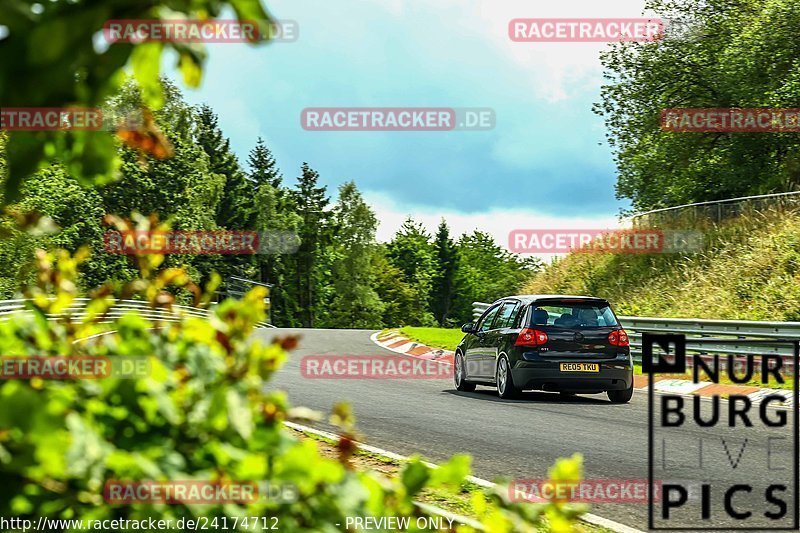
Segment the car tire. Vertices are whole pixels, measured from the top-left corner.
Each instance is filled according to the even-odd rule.
[[[628,403],[631,399],[633,395],[633,383],[630,388],[622,390],[611,390],[607,391],[607,395],[612,403],[621,404]]]
[[[513,382],[513,378],[510,367],[510,364],[506,355],[501,355],[498,360],[495,375],[498,394],[502,399],[511,399],[518,396],[519,391]]]
[[[454,361],[454,383],[457,391],[466,392],[473,392],[477,385],[466,380],[466,369],[463,355],[460,353],[456,353]]]

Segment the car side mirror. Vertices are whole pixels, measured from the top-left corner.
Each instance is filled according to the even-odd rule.
[[[465,333],[470,333],[470,334],[475,332],[475,325],[472,323],[468,323],[466,324],[465,324],[461,327],[461,331]]]

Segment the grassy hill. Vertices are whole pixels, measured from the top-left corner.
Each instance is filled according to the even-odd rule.
[[[800,321],[800,211],[773,210],[765,213],[749,213],[718,223],[704,222],[681,226],[677,222],[670,224],[673,228],[702,230],[705,234],[705,250],[694,254],[617,254],[573,253],[548,266],[525,286],[525,293],[560,293],[592,295],[609,298],[618,314],[644,316]]]

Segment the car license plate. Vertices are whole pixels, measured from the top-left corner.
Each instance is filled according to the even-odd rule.
[[[599,372],[599,363],[560,363],[560,371],[565,372]]]

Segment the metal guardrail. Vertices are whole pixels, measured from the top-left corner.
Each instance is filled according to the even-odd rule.
[[[114,304],[104,313],[98,322],[104,324],[109,323],[129,312],[134,311],[145,319],[162,322],[178,322],[187,317],[208,318],[209,310],[189,306],[173,305],[171,310],[151,307],[147,302],[136,300],[116,300]],[[61,313],[47,315],[48,320],[58,321],[62,320],[68,316],[76,320],[81,320],[87,317],[86,304],[91,300],[87,298],[76,298],[74,302]],[[5,320],[14,315],[23,314],[29,310],[26,299],[0,300],[0,321]],[[266,322],[259,322],[256,327],[263,328],[270,328],[275,327]]]
[[[473,302],[472,307],[473,305],[473,317],[476,321],[480,317],[491,304],[487,303],[477,302]]]
[[[800,322],[755,321],[703,319],[663,318],[620,316],[619,320],[629,335],[632,351],[637,362],[641,361],[641,342],[642,333],[664,333],[685,334],[687,338],[687,360],[691,364],[695,355],[709,360],[715,355],[733,355],[735,365],[751,356],[757,359],[764,355],[778,355],[782,357],[788,373],[793,374],[793,346],[785,342],[772,345],[763,341],[771,339],[800,340]],[[476,320],[491,304],[480,302],[473,302],[473,315]],[[692,342],[692,339],[710,338],[729,339],[724,343],[702,342]],[[732,345],[729,340],[742,340]],[[749,340],[760,340],[760,343],[750,343]]]

